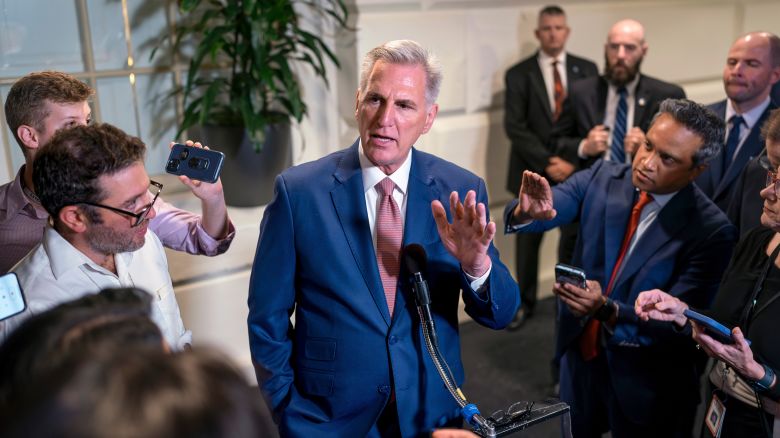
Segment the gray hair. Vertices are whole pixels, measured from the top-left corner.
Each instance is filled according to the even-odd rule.
[[[693,155],[693,167],[707,163],[723,151],[723,142],[725,135],[725,123],[709,108],[687,99],[666,99],[660,103],[659,110],[651,120],[651,127],[661,114],[667,114],[690,131],[701,137],[703,144]]]
[[[381,60],[390,64],[419,65],[425,70],[426,80],[425,96],[427,105],[435,103],[439,92],[442,79],[441,65],[437,57],[415,41],[409,40],[394,40],[386,43],[373,49],[366,54],[361,65],[359,88],[361,97],[365,91],[370,73],[375,63]]]

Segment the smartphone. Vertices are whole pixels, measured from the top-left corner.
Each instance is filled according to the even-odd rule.
[[[586,276],[584,270],[580,268],[561,263],[557,263],[555,267],[556,281],[560,283],[568,283],[584,289],[587,287],[586,280]]]
[[[165,168],[167,172],[176,175],[184,175],[192,179],[210,183],[215,183],[219,177],[222,167],[224,159],[224,154],[217,151],[188,146],[178,143],[173,145]]]
[[[26,304],[21,287],[15,273],[11,272],[4,275],[0,276],[0,320],[6,319],[20,313],[25,310]]]
[[[684,315],[704,328],[706,333],[714,339],[724,344],[732,344],[735,342],[732,336],[731,330],[725,326],[711,318],[690,309],[684,310]],[[750,340],[746,340],[748,344],[750,344]]]

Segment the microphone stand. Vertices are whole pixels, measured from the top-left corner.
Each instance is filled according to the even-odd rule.
[[[535,410],[532,403],[527,411],[511,416],[508,420],[497,421],[492,418],[485,419],[475,404],[469,403],[461,390],[457,385],[450,369],[439,349],[438,340],[430,308],[430,295],[427,283],[419,271],[413,273],[414,292],[423,335],[428,352],[445,386],[460,407],[462,416],[471,426],[474,432],[485,438],[492,438],[505,436],[562,415],[561,421],[562,437],[571,438],[570,415],[570,408],[566,403],[553,399]]]

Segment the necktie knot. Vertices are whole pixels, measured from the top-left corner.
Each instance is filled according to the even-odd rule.
[[[375,187],[379,194],[383,196],[392,196],[396,184],[388,176],[375,185]]]
[[[733,115],[730,119],[730,124],[732,129],[733,129],[737,126],[741,127],[744,122],[744,118],[741,116],[737,115]]]
[[[641,191],[637,202],[635,206],[634,205],[634,210],[638,210],[638,212],[642,212],[640,211],[648,204],[653,201],[653,199],[652,195],[645,191]]]
[[[627,91],[626,87],[622,87],[618,88],[617,92],[620,97],[625,98],[627,95]]]

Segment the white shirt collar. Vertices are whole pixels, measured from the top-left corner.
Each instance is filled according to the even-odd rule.
[[[554,60],[558,62],[562,67],[566,67],[566,52],[562,51],[558,56],[554,57],[550,56],[540,49],[538,52],[538,58],[540,65],[549,66]]]
[[[750,130],[757,122],[770,103],[770,98],[768,95],[763,102],[750,110],[740,115],[744,118],[744,122]],[[737,115],[736,111],[731,100],[732,99],[727,99],[727,104],[725,118],[725,122],[728,123],[732,116]]]
[[[86,264],[90,269],[112,275],[115,275],[93,261],[64,238],[49,224],[45,230],[43,243],[51,265],[55,278],[59,278],[69,272],[70,270],[77,269]],[[128,253],[121,253],[115,254],[115,262],[118,272],[128,266],[132,260],[132,252]]]
[[[373,188],[382,180],[388,176],[395,184],[397,189],[406,195],[411,167],[412,157],[412,151],[411,149],[402,165],[391,175],[387,175],[371,162],[365,155],[361,140],[359,146],[359,158],[364,188],[364,193]]]

